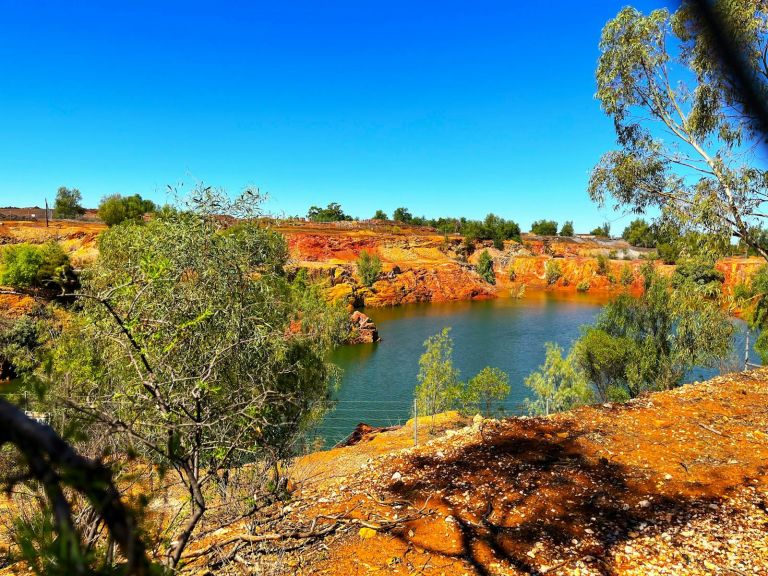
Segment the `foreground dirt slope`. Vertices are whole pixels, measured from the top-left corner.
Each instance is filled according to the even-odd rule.
[[[592,407],[548,418],[516,418],[477,424],[444,435],[416,448],[401,449],[411,430],[381,434],[370,447],[361,445],[334,451],[324,471],[321,462],[304,488],[304,498],[326,502],[325,508],[373,521],[425,507],[435,513],[396,530],[364,538],[355,533],[336,539],[325,553],[300,569],[303,574],[355,575],[370,574],[476,575],[529,574],[768,574],[768,370],[732,375],[643,398],[627,404]],[[382,455],[389,433],[394,450]],[[360,466],[360,454],[374,456]],[[381,503],[408,502],[385,509]]]

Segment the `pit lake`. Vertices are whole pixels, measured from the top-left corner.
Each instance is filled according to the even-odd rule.
[[[364,309],[377,325],[381,339],[379,343],[344,346],[334,351],[330,360],[343,370],[340,386],[334,395],[335,406],[316,431],[329,447],[345,439],[359,422],[377,426],[402,424],[411,416],[420,355],[424,352],[423,342],[444,327],[451,327],[451,336],[454,342],[453,361],[463,380],[469,379],[486,366],[498,367],[509,374],[511,391],[502,406],[506,415],[524,414],[524,400],[531,395],[523,380],[545,360],[545,342],[555,342],[567,351],[578,336],[582,326],[592,322],[609,298],[587,294],[561,294],[546,292],[530,292],[522,298],[501,298],[492,300],[403,305],[399,307]],[[743,359],[746,324],[734,319],[738,329],[734,339],[733,356]],[[702,380],[717,375],[720,370],[696,368],[688,374],[686,381]],[[760,360],[752,351],[752,362]]]

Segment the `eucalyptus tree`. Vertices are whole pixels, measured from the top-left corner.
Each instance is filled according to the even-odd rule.
[[[596,72],[597,94],[603,110],[613,119],[619,148],[604,154],[590,176],[589,191],[592,198],[602,204],[612,197],[617,205],[641,213],[654,206],[682,227],[704,230],[725,237],[737,236],[768,260],[768,250],[753,234],[755,224],[765,217],[768,198],[768,172],[755,164],[755,146],[759,140],[752,110],[746,107],[729,73],[718,61],[713,39],[690,1],[672,14],[663,8],[646,15],[631,7],[624,8],[603,29],[600,45],[601,54]],[[742,46],[749,75],[764,86],[768,76],[768,7],[763,0],[717,0],[714,10],[728,26],[736,44]]]
[[[439,333],[429,337],[424,343],[425,351],[419,360],[418,384],[415,390],[416,407],[420,415],[431,415],[433,425],[435,415],[453,407],[461,393],[462,385],[459,379],[461,373],[454,366],[452,358],[453,346],[453,341],[450,335],[450,327],[445,327]]]
[[[81,312],[75,317],[54,351],[50,377],[53,395],[68,405],[73,419],[86,417],[116,433],[124,450],[142,455],[147,461],[174,471],[189,494],[189,512],[166,550],[169,564],[175,567],[208,507],[208,488],[224,470],[252,462],[277,471],[279,462],[291,455],[302,432],[323,412],[335,370],[325,360],[327,350],[342,337],[347,316],[342,309],[325,305],[318,291],[298,290],[285,279],[287,248],[282,236],[257,224],[258,194],[249,194],[232,203],[210,189],[197,190],[192,211],[165,212],[143,226],[130,221],[110,228],[100,238],[98,259],[84,276]],[[222,213],[244,216],[238,224],[228,227]]]

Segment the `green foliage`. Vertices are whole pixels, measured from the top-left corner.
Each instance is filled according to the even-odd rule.
[[[725,279],[724,274],[715,268],[711,261],[700,259],[689,259],[678,263],[671,280],[673,288],[691,290],[704,297],[713,299],[719,297],[722,292],[722,286]]]
[[[624,230],[622,234],[622,238],[627,241],[630,245],[640,247],[651,248],[655,247],[657,241],[652,226],[643,219],[639,218],[632,221]]]
[[[609,265],[609,260],[607,256],[603,254],[599,254],[596,258],[597,264],[597,275],[607,276],[610,270]]]
[[[13,317],[0,316],[0,360],[8,362],[15,377],[21,378],[25,385],[34,380],[34,375],[42,360],[40,351],[52,335],[57,331],[50,318],[50,314],[46,308],[38,307],[30,313],[17,318]]]
[[[493,265],[493,261],[487,250],[484,250],[478,258],[477,269],[478,274],[487,282],[491,284],[495,284],[496,280]]]
[[[679,249],[675,245],[667,243],[661,243],[657,245],[657,253],[659,258],[663,263],[668,265],[675,264],[680,253]]]
[[[747,283],[737,285],[734,289],[734,296],[736,301],[744,310],[745,318],[750,328],[760,332],[754,346],[761,357],[763,364],[768,364],[768,315],[768,265],[762,265],[755,273]]]
[[[552,220],[536,220],[531,225],[531,231],[533,234],[545,236],[553,236],[557,235],[557,222]]]
[[[329,203],[326,208],[311,206],[307,214],[308,219],[313,222],[326,222],[347,221],[351,221],[352,217],[344,213],[339,203]]]
[[[562,269],[560,264],[556,259],[551,259],[546,262],[544,271],[546,280],[548,285],[554,285],[562,276]]]
[[[610,223],[604,223],[603,225],[596,228],[591,231],[590,234],[597,237],[601,237],[610,238]]]
[[[559,235],[562,237],[574,237],[574,229],[572,221],[566,221],[562,226]]]
[[[614,121],[618,148],[605,154],[591,173],[589,191],[592,198],[603,206],[610,197],[616,206],[643,213],[654,207],[683,230],[701,230],[725,239],[736,235],[766,258],[768,254],[752,228],[766,213],[763,207],[768,191],[768,172],[758,163],[755,152],[762,136],[755,131],[754,115],[744,107],[737,83],[722,66],[711,34],[701,21],[693,2],[684,2],[675,14],[661,8],[646,15],[631,7],[625,7],[603,28],[597,72],[597,96],[606,114]],[[746,58],[748,78],[766,78],[768,63],[762,56],[768,45],[767,11],[763,2],[712,1],[712,8],[733,29],[729,31]]]
[[[485,367],[475,376],[467,382],[462,394],[462,404],[466,412],[481,411],[484,416],[489,417],[499,410],[498,404],[508,396],[511,389],[508,374],[495,367]]]
[[[398,222],[409,223],[413,222],[413,216],[407,208],[403,207],[397,207],[393,213],[393,220]]]
[[[82,196],[78,189],[69,189],[61,186],[58,190],[54,205],[53,216],[56,218],[77,218],[85,213],[85,209],[81,206]]]
[[[733,327],[718,305],[703,299],[686,285],[676,290],[671,287],[670,281],[658,275],[650,265],[644,268],[645,291],[641,297],[635,298],[623,294],[607,305],[599,315],[595,325],[588,327],[574,345],[572,353],[576,362],[595,388],[600,400],[621,400],[635,397],[645,391],[667,389],[678,385],[693,366],[711,367],[729,354]]]
[[[387,215],[384,211],[379,209],[375,213],[373,217],[374,220],[388,220],[388,216]]]
[[[621,272],[620,281],[622,285],[627,286],[631,286],[634,281],[634,275],[632,270],[630,266],[625,264],[622,268]]]
[[[451,408],[455,405],[461,394],[460,372],[454,367],[452,358],[453,342],[450,336],[450,328],[443,328],[441,332],[428,338],[424,343],[425,351],[419,359],[418,385],[415,390],[416,405],[419,415],[435,415]]]
[[[579,292],[585,292],[589,291],[590,287],[591,287],[589,281],[585,280],[582,280],[577,284],[576,289]]]
[[[526,400],[527,410],[532,414],[548,414],[556,412],[566,411],[593,401],[593,395],[587,379],[578,367],[570,355],[563,359],[562,350],[558,345],[548,342],[546,346],[546,356],[545,363],[525,379],[525,385],[532,390],[536,397],[534,401]]]
[[[153,201],[144,199],[138,194],[130,196],[124,197],[119,194],[114,194],[102,198],[98,208],[98,215],[101,220],[109,226],[117,225],[127,220],[138,222],[142,221],[144,214],[155,212],[158,208]]]
[[[63,287],[70,287],[76,282],[68,257],[59,244],[54,241],[41,245],[21,244],[4,246],[0,252],[0,284],[17,288],[37,288],[58,286]]]
[[[193,500],[185,505],[189,523],[173,540],[171,555],[177,563],[186,541],[184,537],[207,509],[203,487],[213,480],[218,471],[250,462],[276,467],[281,460],[294,454],[303,433],[323,415],[337,371],[325,361],[329,349],[347,335],[341,326],[348,323],[341,309],[327,306],[319,289],[289,281],[284,270],[288,254],[284,238],[249,218],[228,230],[215,215],[223,210],[231,214],[251,214],[254,195],[247,193],[231,205],[222,193],[205,189],[196,191],[194,210],[156,218],[144,225],[127,222],[100,235],[98,259],[84,277],[84,292],[89,296],[52,353],[48,384],[62,397],[88,398],[77,417],[113,429],[112,442],[150,461],[175,470]]]
[[[362,251],[357,261],[357,270],[363,284],[368,287],[371,287],[377,279],[382,269],[380,258],[376,254],[372,255],[367,251]]]

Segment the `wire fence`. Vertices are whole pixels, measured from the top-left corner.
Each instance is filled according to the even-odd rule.
[[[317,442],[325,447],[337,446],[349,438],[361,423],[376,428],[401,427],[414,418],[415,410],[414,401],[408,398],[394,399],[333,399],[323,403],[324,413],[322,419],[307,432],[308,440]],[[0,393],[1,397],[17,405],[31,417],[42,422],[49,423],[49,418],[45,411],[48,402],[40,400],[37,395],[24,391]],[[76,404],[80,403],[86,407],[98,405],[103,409],[108,406],[117,411],[122,407],[135,406],[135,400],[127,397],[104,395],[71,395],[66,399]],[[499,402],[492,415],[496,417],[519,415],[525,413],[525,405],[520,403]],[[478,412],[478,409],[466,409],[465,413],[471,416]],[[429,417],[422,414],[418,416],[424,423]],[[146,426],[152,426],[152,422],[146,422]]]

